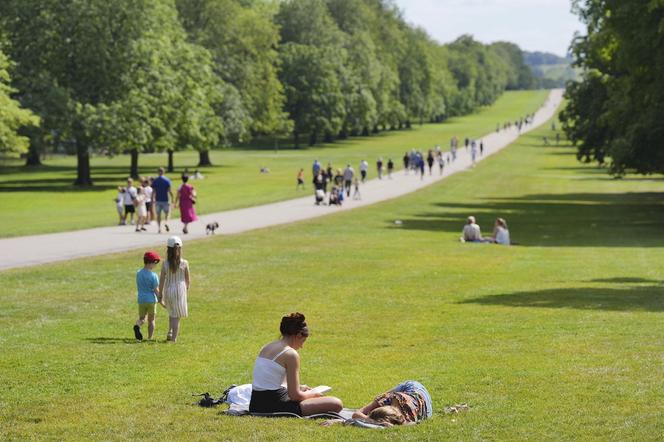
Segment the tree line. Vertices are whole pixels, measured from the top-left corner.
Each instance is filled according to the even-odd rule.
[[[407,23],[392,0],[7,0],[0,2],[0,106],[0,151],[27,152],[27,164],[38,164],[42,153],[52,151],[77,154],[77,185],[91,185],[90,154],[131,152],[131,174],[136,176],[140,152],[168,152],[171,166],[174,150],[193,149],[199,152],[201,165],[209,165],[209,149],[246,141],[255,136],[292,136],[296,146],[410,127],[412,123],[438,122],[492,103],[505,89],[529,89],[537,85],[519,47],[506,41],[485,45],[464,34],[451,44],[440,45],[421,29]]]
[[[584,69],[581,81],[568,83],[566,95],[568,104],[561,117],[566,134],[578,147],[577,157],[586,162],[609,163],[609,172],[619,177],[630,171],[644,174],[664,173],[664,88],[662,82],[664,75],[664,3],[660,1],[638,0],[576,0],[573,6],[587,27],[586,35],[577,36],[572,46],[576,66]]]

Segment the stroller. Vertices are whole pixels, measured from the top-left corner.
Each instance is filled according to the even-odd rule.
[[[321,205],[319,204],[323,203],[325,196],[325,192],[321,189],[317,189],[315,192],[315,204],[317,205]]]

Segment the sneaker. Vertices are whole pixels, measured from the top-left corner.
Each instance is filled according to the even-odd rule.
[[[143,231],[147,231],[148,230],[144,227],[140,227],[142,228],[139,230]]]
[[[167,225],[169,224],[164,224],[164,225],[166,232],[169,232],[170,230],[169,226]]]
[[[140,341],[144,340],[143,339],[142,332],[141,334],[140,328],[138,325],[134,325],[133,330],[134,330],[135,338]]]

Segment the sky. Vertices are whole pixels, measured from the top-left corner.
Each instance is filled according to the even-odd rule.
[[[551,52],[561,56],[566,54],[574,33],[585,29],[578,17],[571,12],[571,0],[396,0],[396,3],[403,12],[407,21],[423,28],[436,40],[442,43],[453,41],[462,34],[471,34],[478,40],[485,43],[500,41],[508,41],[518,44],[523,50]]]

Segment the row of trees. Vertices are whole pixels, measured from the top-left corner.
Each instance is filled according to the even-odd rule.
[[[569,83],[566,95],[569,103],[561,117],[567,136],[578,146],[578,158],[587,162],[596,161],[602,164],[608,159],[610,163],[610,173],[620,176],[630,171],[646,174],[664,172],[664,88],[661,83],[664,76],[664,3],[660,1],[634,0],[576,0],[574,6],[587,27],[587,35],[577,37],[572,45],[576,66],[581,67],[584,73],[581,81]]]
[[[0,4],[0,49],[13,61],[11,90],[6,55],[0,55],[0,104],[9,99],[9,117],[0,112],[0,149],[22,150],[29,145],[28,164],[39,163],[40,154],[50,149],[78,154],[78,184],[91,185],[89,159],[91,152],[132,152],[132,175],[136,175],[139,152],[169,151],[171,163],[173,150],[194,149],[200,153],[200,165],[209,164],[209,149],[248,140],[251,136],[292,134],[296,145],[304,140],[310,144],[355,135],[368,135],[382,130],[409,127],[413,122],[438,121],[490,104],[506,89],[528,88],[536,84],[518,46],[508,43],[481,44],[467,35],[446,46],[436,43],[422,30],[407,24],[391,0],[121,0],[3,0]]]

